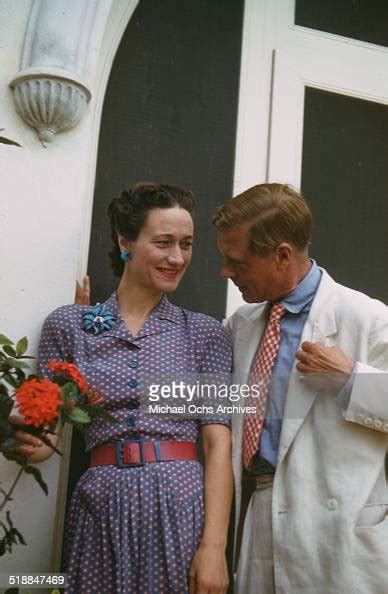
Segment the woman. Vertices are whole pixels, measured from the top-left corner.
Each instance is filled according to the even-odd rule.
[[[73,494],[68,520],[66,551],[69,594],[122,592],[145,594],[220,594],[226,592],[228,579],[225,557],[226,536],[231,497],[230,431],[226,419],[164,419],[144,414],[139,408],[139,383],[149,375],[162,373],[169,377],[191,373],[228,372],[230,368],[230,344],[220,323],[206,315],[187,311],[170,303],[165,295],[176,289],[191,259],[193,232],[193,195],[176,187],[139,182],[111,203],[108,210],[114,246],[110,256],[114,273],[121,277],[117,291],[105,302],[94,319],[95,311],[84,305],[72,305],[59,308],[48,317],[43,327],[39,356],[39,372],[47,375],[47,362],[52,359],[67,360],[77,365],[91,386],[104,397],[106,409],[120,421],[112,425],[99,418],[87,429],[86,446],[91,452],[91,466],[80,479]],[[193,444],[200,434],[202,438],[205,466],[203,483],[202,467],[196,459]]]

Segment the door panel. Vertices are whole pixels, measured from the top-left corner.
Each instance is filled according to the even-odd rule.
[[[312,256],[318,258],[321,265],[328,268],[331,274],[343,284],[365,292],[388,303],[388,276],[386,270],[386,257],[388,253],[388,202],[387,198],[388,178],[388,111],[385,105],[306,87],[305,101],[301,188],[309,200],[315,220],[311,250]]]
[[[292,46],[276,51],[274,72],[271,132],[269,156],[269,181],[284,181],[300,187],[301,177],[305,88],[310,87],[383,104],[388,102],[388,52],[376,52],[356,46],[351,48],[344,48],[342,43],[333,42],[330,50],[314,49],[310,47]]]

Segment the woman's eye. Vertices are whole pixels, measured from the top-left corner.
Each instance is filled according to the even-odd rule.
[[[188,242],[183,242],[181,245],[182,249],[189,250],[187,249],[191,249],[192,245],[192,242],[190,241],[186,241]]]
[[[169,241],[167,240],[160,240],[155,242],[158,246],[165,247],[169,245]]]

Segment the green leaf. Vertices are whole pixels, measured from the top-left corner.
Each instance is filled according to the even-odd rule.
[[[8,391],[6,387],[3,383],[0,382],[0,407],[4,405],[4,404],[11,405],[12,408],[12,400],[8,393]]]
[[[67,380],[65,384],[62,385],[61,390],[61,394],[62,400],[67,401],[77,401],[78,395],[78,389],[75,383],[71,381]]]
[[[8,393],[4,385],[0,386],[2,388],[0,392],[0,412],[2,416],[4,413],[4,411],[11,410],[13,405],[13,400],[9,394]],[[4,391],[3,393],[3,389],[4,387]]]
[[[16,347],[16,352],[18,356],[19,356],[23,355],[26,351],[28,347],[28,342],[27,337],[24,336],[17,342]]]
[[[76,407],[70,411],[67,416],[68,420],[75,423],[85,424],[90,422],[90,416],[84,411],[77,407]]]
[[[14,344],[9,338],[2,334],[0,334],[0,344],[3,345],[12,345]]]
[[[14,379],[9,373],[5,373],[3,377],[4,377],[4,380],[12,386],[12,387],[17,388],[19,387],[19,383],[18,380]]]
[[[17,359],[12,358],[8,358],[5,362],[7,364],[11,367],[22,369],[28,369],[30,366],[26,363]]]
[[[11,346],[7,344],[3,347],[3,351],[8,355],[12,357],[16,357],[16,353],[15,349]]]
[[[20,382],[25,380],[26,378],[26,374],[20,369],[16,368],[15,371],[16,376],[17,378]]]
[[[12,548],[14,544],[26,544],[26,543],[22,535],[18,530],[13,524],[10,516],[10,512],[8,510],[6,513],[6,520],[7,524],[0,522],[0,526],[3,530],[4,534],[3,538],[0,541],[0,556],[4,555],[7,552],[12,553]],[[15,591],[17,592],[20,590],[16,589],[8,589],[7,592]]]
[[[3,418],[3,414],[0,410],[0,452],[2,449],[2,441],[12,435],[13,431],[12,430],[12,426],[8,421],[8,413],[6,413],[6,418]]]
[[[87,406],[87,411],[90,415],[92,417],[99,417],[110,423],[116,423],[120,422],[120,420],[113,416],[107,411],[106,410],[101,408],[102,407],[97,407]]]
[[[31,474],[35,479],[38,483],[47,496],[48,493],[48,488],[42,477],[42,475],[38,468],[34,467],[36,466],[25,465],[23,469],[27,474]]]
[[[21,145],[15,141],[12,140],[4,137],[0,136],[0,143],[6,144],[8,145],[12,145],[16,146],[21,147]]]

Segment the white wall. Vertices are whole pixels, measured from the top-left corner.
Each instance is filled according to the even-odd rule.
[[[75,129],[57,136],[53,143],[44,148],[38,139],[36,133],[25,125],[15,111],[9,82],[17,75],[26,25],[31,4],[31,0],[0,0],[0,45],[2,66],[0,70],[0,128],[6,129],[2,134],[19,142],[24,148],[9,147],[0,143],[0,332],[15,340],[26,334],[30,342],[30,353],[35,354],[42,321],[51,310],[63,304],[72,302],[76,276],[80,277],[86,269],[100,115],[109,71],[119,42],[137,2],[130,0],[101,0],[90,44],[86,75],[92,98],[83,119]],[[26,538],[27,547],[17,546],[13,554],[1,557],[1,572],[50,571],[59,464],[59,456],[54,456],[39,466],[50,489],[47,498],[31,477],[24,477],[17,487],[11,509],[16,525]],[[0,475],[3,489],[11,483],[18,469],[16,465],[0,457]]]

